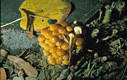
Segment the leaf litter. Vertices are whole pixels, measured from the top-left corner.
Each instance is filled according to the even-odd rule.
[[[87,31],[85,38],[86,44],[84,44],[85,48],[82,52],[74,57],[74,61],[77,58],[79,58],[76,65],[64,66],[54,66],[47,63],[46,58],[46,57],[41,54],[43,53],[37,53],[33,52],[30,54],[29,55],[31,56],[26,57],[26,60],[24,57],[24,60],[20,58],[22,63],[22,61],[26,63],[28,65],[33,64],[32,65],[37,68],[38,74],[37,79],[40,80],[60,80],[64,79],[71,80],[93,79],[102,80],[102,79],[107,80],[111,79],[120,80],[126,80],[127,78],[127,73],[126,69],[127,63],[127,42],[126,35],[127,27],[126,29],[127,23],[125,15],[124,18],[125,16],[124,20],[123,18],[116,21],[114,21],[113,17],[108,23],[104,24],[103,24],[97,19],[95,19],[89,23],[86,24],[85,27]],[[17,75],[13,73],[16,73],[16,70],[14,70],[14,65],[10,64],[10,63],[8,60],[4,59],[0,62],[1,63],[3,64],[1,66],[8,70],[9,70],[10,75],[6,77],[9,78],[16,77]],[[97,30],[94,29],[98,29],[100,31],[97,33],[92,33]],[[113,29],[117,30],[117,34],[116,32],[114,36]],[[20,57],[12,56],[18,58]],[[25,77],[29,79],[31,78]],[[28,62],[31,63],[29,64],[28,64]],[[121,15],[123,14],[121,13],[120,13]],[[92,42],[92,47],[91,45]],[[29,61],[27,62],[24,61]]]

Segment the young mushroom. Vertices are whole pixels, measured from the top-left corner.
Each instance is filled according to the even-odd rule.
[[[81,34],[82,34],[82,30],[81,26],[75,26],[74,29],[74,31],[76,35]]]
[[[74,37],[75,37],[73,33],[70,33],[69,35],[70,39],[69,44],[69,61],[70,63],[71,55],[71,50]]]
[[[73,21],[73,24],[77,25],[77,21],[75,21],[77,20]]]
[[[72,34],[71,32],[69,35],[70,40],[69,43],[70,48],[71,48],[74,36],[73,32]]]

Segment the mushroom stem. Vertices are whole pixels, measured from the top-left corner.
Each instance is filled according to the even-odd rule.
[[[64,37],[64,41],[68,43],[69,43],[69,42],[65,36],[64,33],[62,36]]]
[[[69,62],[70,64],[71,55],[72,45],[74,37],[75,37],[73,33],[70,33],[69,35],[70,39],[69,44]]]

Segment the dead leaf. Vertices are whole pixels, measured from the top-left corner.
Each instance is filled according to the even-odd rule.
[[[33,24],[35,32],[36,31],[40,30],[41,29],[49,26],[48,21],[48,19],[52,19],[55,20],[55,18],[58,22],[65,19],[67,17],[71,10],[71,4],[67,2],[64,0],[25,0],[21,5],[19,9],[19,10],[21,13],[22,18],[23,18],[20,23],[21,28],[25,29],[26,31],[28,22],[27,15],[27,14],[31,13],[33,14],[29,14],[34,17]],[[28,13],[26,13],[23,11],[21,10],[24,9],[28,11]]]
[[[0,68],[0,80],[6,80],[6,73],[4,68]]]
[[[37,77],[38,73],[36,69],[33,67],[32,68],[32,64],[31,66],[28,62],[25,61],[21,58],[14,56],[10,55],[9,54],[7,58],[12,62],[18,65],[19,67],[20,65],[20,68],[24,70],[25,74],[31,77]]]
[[[1,54],[0,52],[0,54],[2,57],[6,57],[8,53],[6,50],[2,49],[0,49]]]
[[[20,9],[25,13],[26,13],[27,24],[26,28],[27,32],[27,36],[29,40],[32,40],[34,36],[33,37],[34,29],[33,23],[34,17],[30,15],[35,15],[29,11],[25,9]]]

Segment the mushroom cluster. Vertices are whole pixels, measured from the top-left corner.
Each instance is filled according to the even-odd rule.
[[[70,63],[70,57],[72,56],[68,55],[72,53],[71,52],[72,47],[75,47],[75,49],[81,49],[82,47],[82,45],[84,41],[82,37],[81,38],[82,32],[82,28],[79,26],[77,26],[73,24],[74,25],[69,25],[67,22],[63,21],[60,22],[56,24],[50,24],[50,26],[41,30],[41,35],[38,36],[38,39],[40,46],[44,48],[43,53],[46,56],[48,56],[48,60],[50,64],[54,65],[58,64],[59,65],[69,65]]]

